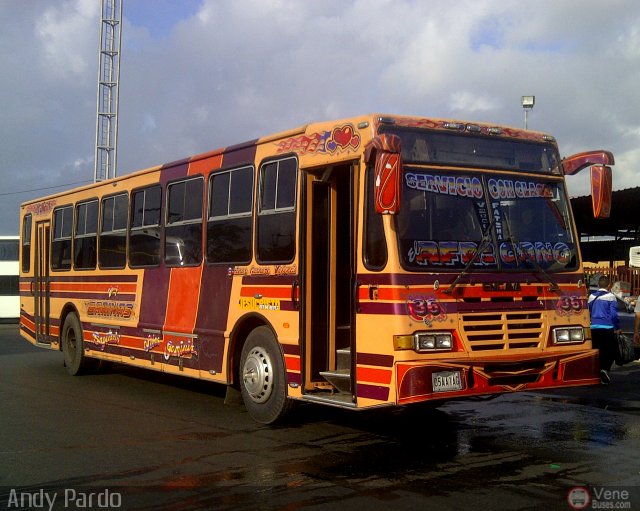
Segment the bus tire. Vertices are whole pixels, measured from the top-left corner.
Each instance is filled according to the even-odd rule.
[[[286,373],[284,362],[280,347],[270,329],[262,326],[253,330],[248,336],[242,350],[239,371],[239,379],[242,398],[246,408],[253,419],[261,424],[271,424],[281,421],[291,410],[293,403],[287,396]]]
[[[73,376],[80,375],[87,372],[95,366],[96,361],[85,356],[84,352],[83,331],[78,316],[72,312],[66,317],[62,331],[62,346],[66,371]]]

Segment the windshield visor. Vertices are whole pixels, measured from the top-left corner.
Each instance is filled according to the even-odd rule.
[[[395,220],[401,262],[404,268],[414,271],[460,270],[472,261],[472,269],[536,269],[532,257],[543,270],[557,271],[572,268],[577,264],[576,249],[571,231],[566,198],[561,184],[529,179],[496,179],[462,173],[434,173],[428,170],[405,167],[403,178],[403,198],[400,211]]]
[[[547,173],[558,172],[558,159],[554,144],[505,138],[497,138],[477,135],[463,134],[456,132],[449,133],[432,131],[385,127],[381,132],[397,135],[401,140],[403,163],[421,163],[462,167],[471,167],[522,171],[526,172]]]

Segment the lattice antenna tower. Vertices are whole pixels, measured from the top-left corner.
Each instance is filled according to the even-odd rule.
[[[94,182],[102,181],[116,176],[118,116],[118,103],[119,87],[122,14],[123,0],[101,0],[101,15],[97,102],[96,125],[96,138]]]

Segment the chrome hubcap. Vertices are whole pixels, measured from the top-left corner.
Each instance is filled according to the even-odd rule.
[[[250,398],[257,403],[262,403],[268,400],[273,390],[273,369],[271,360],[266,351],[261,347],[256,347],[251,350],[246,359],[242,369],[242,374],[244,386]]]

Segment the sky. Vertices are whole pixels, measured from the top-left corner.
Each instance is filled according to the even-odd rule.
[[[539,0],[535,2],[503,0],[124,0],[123,11],[118,148],[118,175],[300,126],[306,123],[376,112],[485,122],[524,127],[521,95],[535,95],[536,103],[528,118],[528,128],[555,135],[563,156],[590,149],[607,149],[615,154],[613,189],[640,186],[640,1],[631,0]],[[0,0],[0,235],[18,234],[19,205],[24,201],[93,181],[100,19],[100,0]],[[589,195],[589,175],[585,171],[567,179],[571,196]]]

